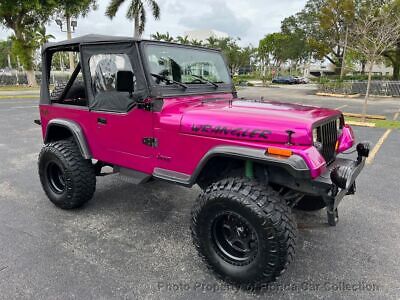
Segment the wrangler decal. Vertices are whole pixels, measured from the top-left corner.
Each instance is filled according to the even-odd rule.
[[[192,131],[195,132],[213,133],[216,134],[233,136],[242,137],[258,138],[267,139],[268,137],[272,132],[269,130],[254,129],[232,128],[227,127],[223,126],[199,125],[193,124],[192,127]]]

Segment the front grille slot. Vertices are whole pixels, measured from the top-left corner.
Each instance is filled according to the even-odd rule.
[[[338,120],[334,120],[330,121],[317,127],[317,139],[322,145],[322,149],[321,153],[325,160],[327,164],[331,163],[335,160],[336,154],[336,143],[338,138],[338,134],[337,125]]]

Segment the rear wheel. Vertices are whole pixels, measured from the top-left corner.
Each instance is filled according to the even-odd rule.
[[[72,139],[67,139],[49,143],[44,145],[40,153],[38,162],[39,174],[42,186],[46,194],[52,203],[61,208],[66,209],[73,209],[81,206],[91,199],[95,190],[96,180],[94,169],[91,161],[83,158],[76,144]]]
[[[192,235],[194,243],[199,253],[210,269],[225,280],[235,284],[244,284],[256,287],[275,280],[279,275],[283,273],[294,257],[295,241],[297,231],[295,222],[291,214],[291,210],[283,199],[273,189],[246,178],[228,178],[211,184],[200,196],[192,212]]]

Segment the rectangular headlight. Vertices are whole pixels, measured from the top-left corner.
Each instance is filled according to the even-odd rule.
[[[318,129],[316,128],[314,128],[312,134],[313,132],[313,143],[316,143],[318,140]]]

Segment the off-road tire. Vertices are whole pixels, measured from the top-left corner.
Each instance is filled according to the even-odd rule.
[[[295,209],[303,211],[317,211],[322,209],[326,207],[326,204],[322,197],[314,196],[304,196],[294,207]]]
[[[39,155],[38,164],[38,169],[41,183],[44,190],[50,201],[62,209],[72,209],[80,207],[90,200],[95,192],[96,184],[96,178],[94,169],[91,161],[83,158],[75,142],[71,139],[67,139],[48,143],[44,145]]]
[[[194,244],[200,256],[209,268],[221,278],[227,282],[241,286],[256,288],[273,281],[283,273],[294,257],[297,231],[297,227],[290,208],[277,192],[270,187],[249,179],[240,177],[235,177],[221,180],[212,184],[201,193],[192,211],[192,220],[191,231]],[[236,262],[225,255],[216,241],[214,228],[221,215],[230,213],[246,221],[249,226],[253,228],[257,241],[257,250],[254,255],[245,261]]]

